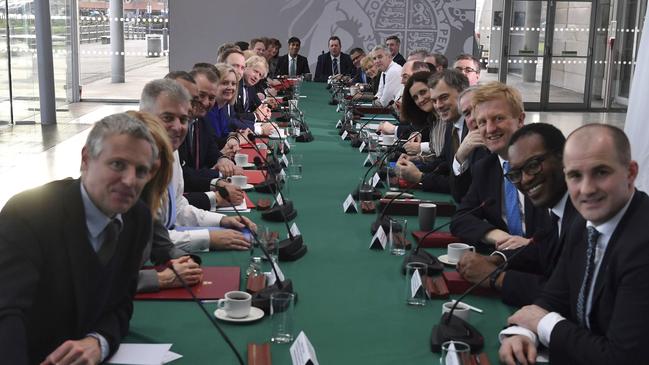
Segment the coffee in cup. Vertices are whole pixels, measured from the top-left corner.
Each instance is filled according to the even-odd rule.
[[[453,310],[453,315],[462,319],[466,321],[468,321],[470,312],[470,308],[466,305],[464,303],[460,302],[461,303],[458,303],[454,311]],[[449,302],[445,302],[442,307],[442,314],[450,312],[451,309],[455,303],[451,301]]]
[[[228,317],[237,319],[246,317],[249,315],[251,306],[251,300],[252,296],[248,293],[243,291],[231,291],[225,293],[224,299],[219,299],[217,303],[217,308],[223,309]]]

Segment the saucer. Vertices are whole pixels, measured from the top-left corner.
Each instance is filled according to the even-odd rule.
[[[255,167],[255,164],[253,163],[248,162],[248,163],[241,165],[235,165],[238,167],[244,168],[248,168]]]
[[[219,309],[215,310],[214,315],[219,319],[224,321],[231,322],[242,323],[255,321],[260,319],[264,317],[264,311],[256,307],[252,306],[250,309],[250,312],[248,316],[243,318],[234,318],[228,317],[224,309]]]
[[[268,138],[273,139],[285,139],[287,134],[283,133],[280,135],[276,134],[272,134],[268,136]]]
[[[457,262],[453,262],[448,259],[448,255],[447,254],[443,254],[445,255],[438,256],[438,260],[444,264],[447,265],[452,266],[456,266],[457,264]]]
[[[242,187],[240,188],[243,190],[250,190],[254,188],[255,187],[251,184],[247,184]]]

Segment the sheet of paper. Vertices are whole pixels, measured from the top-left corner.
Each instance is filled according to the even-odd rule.
[[[146,365],[159,365],[163,364],[165,357],[173,344],[130,344],[122,343],[115,354],[106,363],[113,364]]]
[[[387,242],[387,236],[383,229],[383,228],[380,224],[379,227],[373,237],[370,243],[370,249],[375,241],[376,240],[378,240],[380,245],[384,250]]]
[[[378,173],[375,173],[372,179],[372,187],[376,187],[376,186],[379,182],[380,181],[380,177],[379,177]]]
[[[422,285],[422,280],[418,270],[415,270],[415,271],[411,278],[411,297],[415,297],[417,292]]]
[[[163,364],[167,364],[168,363],[176,360],[183,357],[182,355],[175,353],[171,351],[168,351],[165,355],[163,359]]]
[[[244,200],[241,204],[240,204],[236,206],[237,211],[242,212],[250,212],[250,209],[248,209],[245,199]],[[233,207],[231,206],[227,206],[225,207],[217,207],[215,211],[220,213],[225,212],[233,212],[235,211]]]
[[[341,139],[344,140],[345,140],[348,134],[348,131],[344,131],[342,135],[341,134]]]
[[[340,128],[342,125],[342,121],[340,120],[339,119],[335,126],[336,128]]]
[[[293,223],[290,228],[290,231],[293,236],[299,236],[301,234],[299,229],[296,223]]]
[[[347,198],[345,200],[343,204],[343,210],[345,213],[352,212],[351,210],[350,212],[350,208],[353,208],[353,212],[358,212],[358,210],[355,202],[351,194],[349,194]]]

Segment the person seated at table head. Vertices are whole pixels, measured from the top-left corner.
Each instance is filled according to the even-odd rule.
[[[471,175],[478,178],[473,179],[468,191],[462,200],[455,214],[450,227],[452,234],[468,242],[495,245],[497,249],[514,249],[528,244],[530,240],[547,216],[547,211],[535,208],[528,198],[516,190],[516,187],[504,176],[509,170],[508,144],[512,135],[524,125],[525,115],[521,96],[519,91],[512,87],[498,82],[491,82],[481,86],[474,91],[472,99],[473,112],[485,145],[491,153],[473,165]],[[493,200],[493,204],[481,206],[482,202]],[[461,215],[465,212],[479,207],[474,213]]]
[[[384,107],[390,106],[399,91],[401,86],[400,80],[402,67],[393,61],[392,60],[388,49],[380,45],[375,47],[372,51],[374,62],[378,70],[382,72],[378,90],[375,96],[376,96],[375,104]]]
[[[277,75],[293,77],[310,73],[309,65],[307,58],[299,54],[301,46],[301,40],[295,36],[288,39],[288,53],[280,57],[277,61]]]
[[[192,286],[200,282],[202,275],[202,270],[199,264],[201,259],[196,256],[191,257],[186,251],[176,248],[170,238],[167,230],[158,217],[160,203],[170,204],[168,191],[168,187],[173,173],[173,150],[166,131],[161,121],[153,115],[142,112],[129,111],[125,113],[140,121],[147,127],[153,138],[159,151],[156,163],[159,167],[156,176],[147,185],[142,193],[142,200],[149,203],[153,216],[153,234],[144,249],[142,260],[142,265],[149,261],[155,265],[172,265],[181,278],[175,275],[172,269],[168,267],[161,271],[151,268],[141,268],[138,275],[137,292],[156,292],[160,290],[182,286],[180,278],[188,285]]]
[[[398,36],[392,35],[386,38],[385,46],[388,50],[393,61],[401,66],[403,66],[406,61],[404,57],[400,53],[400,48],[401,42]]]
[[[266,43],[264,37],[259,37],[261,38],[253,38],[249,43],[249,50],[253,51],[257,56],[264,57],[266,49]]]
[[[511,169],[506,177],[527,197],[535,207],[547,209],[548,218],[534,238],[533,244],[517,250],[504,250],[496,251],[489,256],[484,256],[474,253],[463,255],[456,268],[464,278],[472,283],[478,282],[505,262],[514,254],[518,255],[508,262],[506,269],[495,273],[490,280],[484,282],[481,286],[500,291],[503,302],[509,305],[519,307],[533,303],[554,270],[562,253],[566,234],[571,228],[572,222],[579,216],[569,199],[563,171],[562,158],[565,138],[560,130],[550,124],[540,123],[533,123],[524,126],[513,134],[509,144],[508,153]]]
[[[73,363],[98,364],[116,352],[122,339],[126,335],[133,310],[132,302],[144,246],[151,235],[151,214],[148,207],[138,199],[145,186],[156,173],[157,148],[150,134],[142,123],[125,114],[114,114],[94,123],[81,152],[81,178],[55,181],[17,194],[8,201],[0,213],[0,354],[4,364],[48,364]]]
[[[649,198],[646,193],[636,189],[634,185],[639,170],[638,163],[632,159],[629,140],[622,130],[614,126],[601,124],[587,124],[568,135],[563,155],[564,174],[571,202],[584,219],[576,220],[566,234],[564,251],[555,270],[534,305],[524,307],[508,318],[508,324],[515,325],[501,332],[500,360],[507,364],[530,364],[536,359],[537,345],[542,345],[549,350],[549,361],[553,364],[633,364],[645,362],[649,339],[645,334],[649,324],[649,317],[643,314],[649,310],[649,233],[645,228],[649,211]]]
[[[157,116],[164,124],[174,151],[173,173],[169,189],[169,194],[175,205],[161,204],[160,219],[168,230],[172,241],[179,248],[189,252],[198,252],[210,249],[228,249],[245,250],[250,247],[250,243],[241,232],[234,230],[254,226],[250,220],[246,218],[242,221],[237,217],[230,217],[198,208],[189,204],[184,195],[184,185],[183,172],[178,150],[187,135],[189,112],[189,95],[185,89],[176,82],[164,79],[151,81],[145,85],[140,100],[140,110]],[[228,189],[229,196],[233,198],[236,193],[243,195],[237,188]],[[217,226],[233,229],[208,229]],[[215,188],[219,182],[218,177],[212,184]],[[212,198],[217,199],[216,194]]]
[[[481,70],[480,61],[472,55],[466,54],[460,54],[456,59],[453,65],[453,68],[458,71],[463,73],[469,80],[471,86],[477,85],[480,79]]]
[[[429,51],[426,49],[420,48],[412,51],[408,54],[407,61],[423,61],[425,62],[426,57],[429,56]]]
[[[341,49],[342,45],[341,44],[340,38],[334,35],[329,38],[328,43],[328,47],[329,51],[318,56],[315,74],[314,77],[314,81],[319,82],[327,82],[328,78],[333,75],[342,75],[347,76],[352,74],[353,70],[353,63],[349,55],[342,52]]]

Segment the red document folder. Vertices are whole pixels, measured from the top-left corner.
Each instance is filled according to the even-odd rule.
[[[460,239],[447,232],[434,232],[427,236],[423,242],[421,241],[422,237],[426,235],[427,231],[413,231],[412,235],[419,244],[420,247],[427,248],[446,248],[449,243],[462,242]]]
[[[259,170],[244,170],[244,174],[248,179],[248,183],[254,185],[259,184],[265,181],[266,177],[265,173],[263,171]]]
[[[251,147],[245,148],[247,147],[242,147],[242,149],[238,152],[240,153],[248,155],[248,161],[252,163],[253,161],[254,163],[254,158],[261,155],[262,161],[266,158],[268,154],[268,150],[267,149],[261,150],[259,152],[250,146]]]
[[[227,291],[232,291],[239,290],[240,286],[240,268],[232,266],[223,266],[221,267],[203,267],[203,279],[202,283],[196,285],[191,288],[195,296],[200,300],[221,299]],[[191,296],[183,287],[178,288],[168,289],[153,293],[140,293],[135,296],[135,300],[192,300]]]
[[[472,286],[472,284],[463,278],[461,276],[457,271],[446,271],[442,273],[442,274],[447,284],[448,289],[451,294],[462,294]],[[491,289],[482,287],[478,287],[471,293],[475,295],[486,296],[498,296],[499,293]]]

